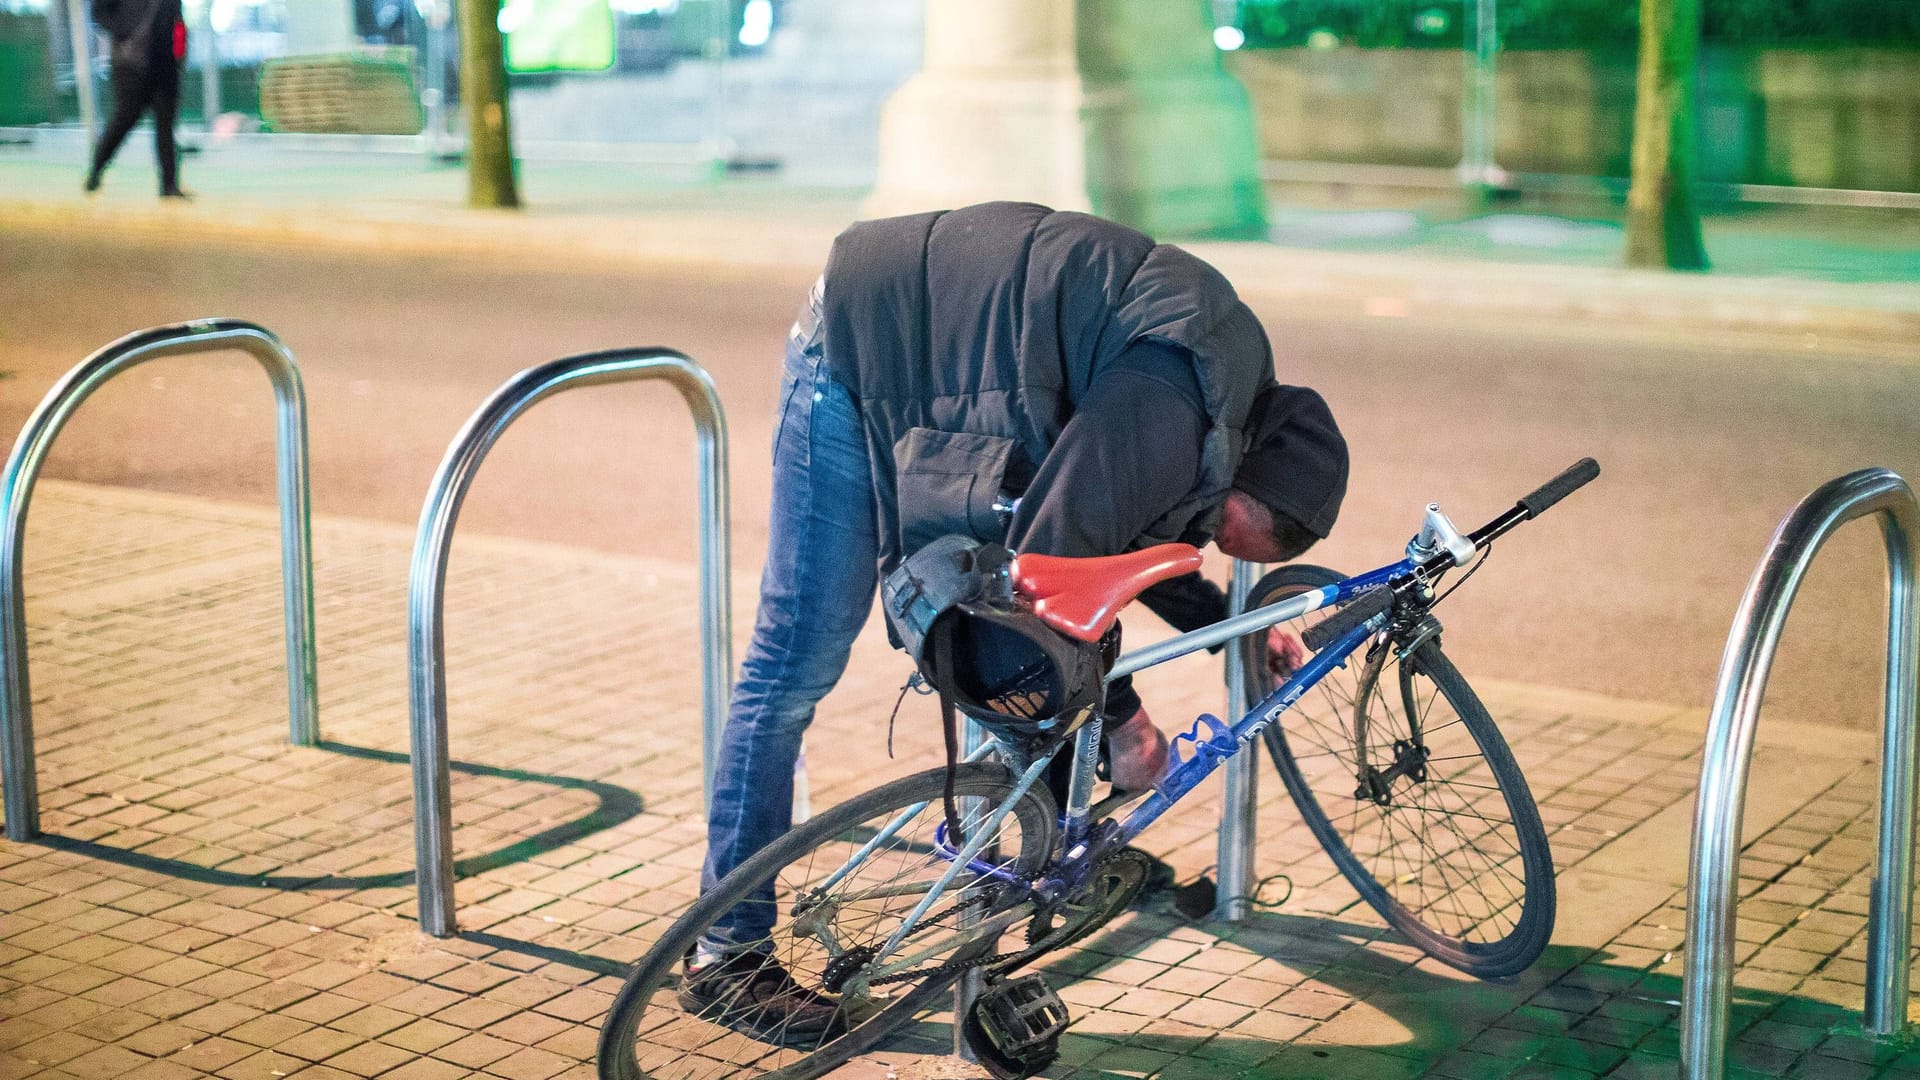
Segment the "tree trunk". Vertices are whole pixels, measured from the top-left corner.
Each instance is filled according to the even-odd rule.
[[[458,23],[460,43],[460,90],[468,131],[469,206],[484,208],[513,208],[519,206],[512,149],[503,38],[498,29],[499,0],[458,0]]]
[[[1695,189],[1697,153],[1694,117],[1697,83],[1696,60],[1701,30],[1701,0],[1640,0],[1641,19],[1627,232],[1627,254],[1629,265],[1692,270],[1707,269]]]

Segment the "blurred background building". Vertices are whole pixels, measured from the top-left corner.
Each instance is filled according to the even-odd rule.
[[[1011,175],[1037,198],[1092,208],[1170,232],[1233,234],[1259,228],[1262,181],[1444,188],[1462,174],[1512,178],[1533,189],[1619,190],[1628,174],[1638,5],[1610,0],[574,0],[507,0],[500,17],[509,39],[516,146],[521,156],[625,161],[645,177],[686,168],[768,173],[798,185],[875,189],[875,210],[954,201]],[[1775,198],[1862,202],[1856,192],[1920,193],[1920,5],[1908,0],[1706,0],[1699,119],[1702,177],[1713,183],[1796,190],[1746,193]],[[336,136],[341,146],[438,153],[457,148],[450,0],[186,0],[193,39],[183,120],[240,136],[298,133]],[[0,128],[78,124],[77,69],[104,88],[104,43],[90,41],[91,61],[76,66],[72,20],[83,0],[0,0]]]

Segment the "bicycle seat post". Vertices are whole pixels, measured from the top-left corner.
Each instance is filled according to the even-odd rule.
[[[1066,807],[1063,849],[1069,851],[1085,837],[1089,824],[1089,810],[1101,743],[1103,717],[1097,713],[1077,732]]]

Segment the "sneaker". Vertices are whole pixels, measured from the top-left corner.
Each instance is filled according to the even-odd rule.
[[[750,951],[737,953],[702,964],[690,963],[681,981],[677,999],[685,1011],[765,1042],[788,1047],[814,1048],[845,1032],[845,1019],[837,1001],[799,985],[777,961],[763,953]]]

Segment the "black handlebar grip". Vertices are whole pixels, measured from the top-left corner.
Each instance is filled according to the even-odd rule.
[[[1593,480],[1600,474],[1600,467],[1593,458],[1589,457],[1581,460],[1527,496],[1519,500],[1518,505],[1525,509],[1529,520],[1537,517],[1569,494]]]
[[[1333,616],[1308,629],[1301,635],[1303,643],[1309,648],[1316,651],[1358,626],[1389,609],[1392,602],[1392,590],[1385,586],[1374,586],[1360,593],[1337,611]]]

